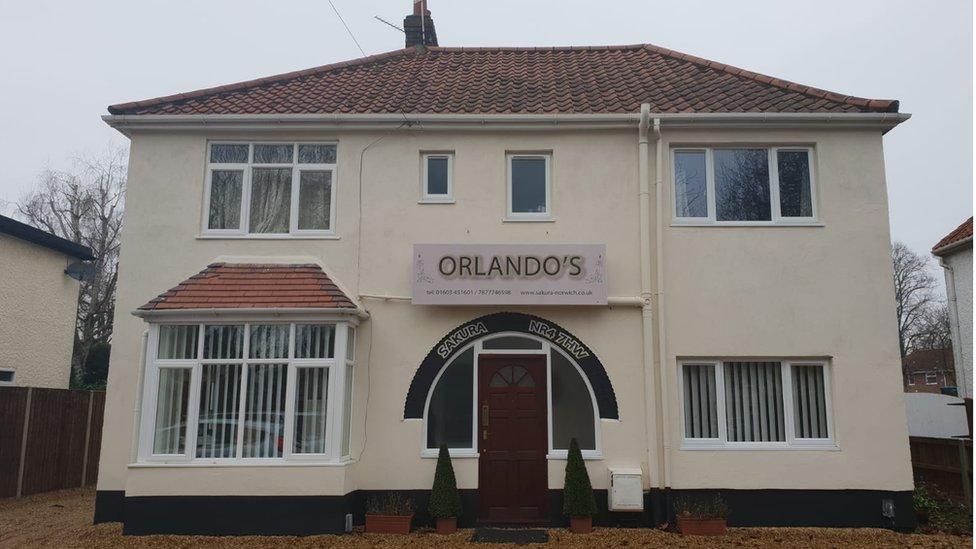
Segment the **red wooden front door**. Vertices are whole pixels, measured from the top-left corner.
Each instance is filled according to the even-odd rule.
[[[547,435],[546,360],[544,355],[482,355],[479,360],[479,498],[480,504],[479,519],[486,522],[518,523],[547,521]]]

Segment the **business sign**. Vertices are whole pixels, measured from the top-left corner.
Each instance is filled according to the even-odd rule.
[[[413,290],[412,303],[426,305],[605,305],[607,301],[605,266],[605,244],[415,244],[413,258]]]

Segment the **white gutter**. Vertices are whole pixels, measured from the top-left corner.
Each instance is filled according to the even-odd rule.
[[[330,308],[321,307],[317,308],[203,308],[181,309],[147,310],[136,310],[131,312],[134,316],[146,319],[161,318],[180,316],[253,316],[274,317],[304,315],[354,315],[361,319],[366,319],[370,317],[367,311],[355,308]]]
[[[146,366],[146,358],[148,347],[148,341],[149,331],[145,329],[141,336],[140,343],[140,348],[139,365],[137,375],[137,388],[132,416],[133,420],[132,434],[130,440],[130,456],[129,463],[135,463],[138,459],[141,424],[142,399],[144,388],[144,374]]]
[[[945,255],[952,255],[949,253],[956,249],[961,248],[967,245],[972,245],[973,237],[972,236],[953,242],[940,248],[933,250],[931,254],[941,257]]]
[[[401,114],[291,114],[245,115],[235,114],[213,115],[108,115],[101,117],[106,123],[124,133],[133,130],[164,130],[290,131],[297,130],[338,131],[387,130],[401,127],[405,123],[426,130],[550,130],[627,129],[640,121],[639,115],[631,113],[579,114],[432,114],[405,113]],[[904,113],[660,113],[651,115],[669,127],[794,127],[798,125],[830,127],[875,127],[886,131],[911,117]]]
[[[670,460],[671,444],[670,401],[669,395],[671,387],[667,382],[670,363],[667,347],[666,314],[664,275],[664,215],[662,210],[663,196],[663,168],[665,155],[661,134],[661,119],[654,119],[654,132],[656,140],[656,176],[655,186],[656,204],[656,251],[657,287],[656,295],[658,340],[658,382],[660,389],[660,403],[662,426],[663,449],[661,459],[663,463],[663,488],[670,488],[671,472]]]

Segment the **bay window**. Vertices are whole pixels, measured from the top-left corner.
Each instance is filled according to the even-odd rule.
[[[143,430],[140,458],[145,461],[186,462],[217,462],[241,460],[256,463],[292,459],[339,461],[349,457],[354,366],[354,327],[344,322],[312,322],[280,323],[251,322],[218,324],[153,324],[147,361]]]
[[[828,368],[824,361],[764,360],[686,360],[680,364],[680,375],[683,416],[684,448],[739,448],[750,449],[804,447],[834,447],[829,407],[830,399]]]
[[[816,205],[812,172],[813,150],[807,147],[744,147],[724,147],[680,148],[673,150],[673,216],[676,224],[706,225],[711,224],[810,224],[816,222]]]
[[[265,235],[328,236],[334,234],[335,202],[335,177],[337,145],[333,143],[210,143],[209,148],[205,205],[204,236],[258,236]]]

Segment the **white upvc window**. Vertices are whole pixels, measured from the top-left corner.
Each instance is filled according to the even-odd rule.
[[[506,158],[507,170],[506,198],[507,204],[506,221],[553,221],[552,210],[551,153],[507,153]]]
[[[908,385],[912,385],[911,386],[915,385],[915,374],[910,372],[907,376],[908,381]]]
[[[679,362],[679,376],[682,413],[683,449],[739,449],[752,450],[775,449],[835,449],[831,405],[829,364],[822,360],[732,359],[687,359]]]
[[[743,145],[715,147],[680,147],[672,149],[672,216],[674,225],[818,225],[818,217],[813,148],[800,146],[760,147]]]
[[[925,385],[938,385],[938,372],[925,372]]]
[[[336,164],[337,144],[333,142],[210,142],[208,148],[203,223],[203,235],[214,237],[274,238],[283,236],[300,237],[329,237],[335,235],[336,199]]]
[[[0,369],[0,386],[11,386],[15,384],[15,371],[10,369]]]
[[[341,463],[348,460],[351,423],[354,328],[347,322],[307,321],[286,323],[252,321],[233,323],[164,323],[151,325],[144,393],[139,457],[142,462],[209,464],[271,464],[284,461]]]
[[[421,203],[444,204],[454,203],[453,186],[453,174],[454,152],[423,152],[421,156]]]

